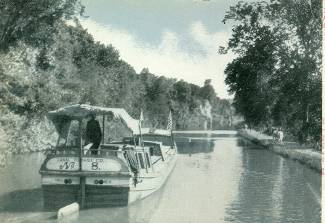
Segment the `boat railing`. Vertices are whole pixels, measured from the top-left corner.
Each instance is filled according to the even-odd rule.
[[[113,156],[117,157],[119,153],[120,153],[124,150],[133,149],[130,147],[122,147],[112,144],[102,144],[104,145],[100,145],[99,149],[96,150],[82,149],[82,152],[83,156],[87,157],[94,156]],[[79,147],[72,146],[74,147],[65,146],[64,147],[60,147],[50,148],[46,150],[45,149],[45,154],[50,156],[65,155],[78,155],[79,157],[80,151]],[[96,151],[96,154],[92,153],[92,151]]]
[[[119,153],[123,152],[122,151],[122,147],[118,146],[119,145],[109,144],[103,144],[101,145],[100,145],[99,149],[95,150],[86,150],[84,148],[83,152],[84,156],[113,156],[117,157]],[[95,151],[95,154],[94,152]]]
[[[117,156],[120,151],[116,150],[107,150],[100,149],[98,150],[91,150],[93,151],[90,150],[84,151],[84,156],[86,157],[101,156],[113,156],[117,157]],[[96,151],[96,153],[94,154],[91,152],[94,151]]]
[[[79,155],[80,153],[79,154],[79,149],[76,147],[56,147],[54,148],[46,149],[45,152],[46,155]]]

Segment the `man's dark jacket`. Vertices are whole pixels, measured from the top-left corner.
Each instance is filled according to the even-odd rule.
[[[86,140],[93,143],[97,143],[101,142],[102,139],[102,135],[100,125],[98,121],[94,119],[92,119],[87,122],[86,133]]]

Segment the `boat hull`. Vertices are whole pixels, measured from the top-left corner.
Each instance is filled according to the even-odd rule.
[[[91,208],[113,206],[124,206],[148,196],[161,188],[164,184],[174,168],[176,164],[177,156],[177,149],[165,148],[163,158],[158,159],[158,162],[153,161],[151,168],[141,168],[137,176],[136,184],[132,175],[123,162],[115,158],[87,158],[83,159],[84,163],[89,162],[101,161],[104,163],[109,163],[111,168],[116,167],[111,165],[119,161],[122,168],[118,170],[108,172],[102,171],[105,166],[98,166],[100,171],[89,170],[73,171],[48,170],[44,168],[40,172],[42,176],[42,184],[44,200],[44,207],[47,209],[57,209],[74,202],[79,202],[83,208]],[[66,162],[71,160],[64,157],[57,160]],[[57,162],[53,162],[54,167],[58,166]],[[46,167],[46,163],[42,166]],[[106,162],[105,159],[109,160]]]
[[[135,186],[133,185],[130,186],[129,200],[129,204],[134,202],[145,198],[158,190],[166,183],[168,178],[172,172],[176,165],[177,158],[177,154],[175,154],[164,165],[166,166],[162,168],[162,170],[151,176],[149,175],[144,177],[140,177],[139,181],[143,181]]]
[[[78,201],[79,193],[80,189],[79,185],[58,185],[52,184],[54,185],[42,185],[44,210],[55,210],[65,206],[74,202]]]
[[[96,177],[91,176],[85,177],[84,194],[84,207],[88,208],[95,207],[118,206],[124,206],[128,204],[129,196],[129,186],[130,176],[116,176],[112,177],[104,176],[98,176]],[[42,184],[44,207],[47,210],[55,210],[72,203],[77,202],[81,203],[82,191],[80,182],[82,177],[78,176],[64,175],[65,174],[59,176],[55,175],[42,175]]]
[[[118,206],[125,206],[128,204],[129,194],[129,187],[125,187],[107,186],[86,185],[85,196],[85,207],[88,208]]]
[[[126,206],[129,202],[129,192],[130,188],[126,187],[95,185],[85,185],[85,202],[84,206],[87,208],[101,207],[122,206]],[[44,210],[56,210],[62,207],[72,203],[81,201],[81,194],[80,185],[42,185]]]
[[[117,180],[115,178],[115,183],[128,182],[127,184],[119,185],[110,182],[111,186],[106,184],[109,182],[105,181],[106,185],[97,185],[92,182],[96,181],[93,177],[86,177],[85,194],[85,202],[84,204],[86,208],[106,207],[121,206],[125,206],[138,200],[143,199],[161,188],[164,184],[174,168],[176,164],[176,154],[169,162],[164,164],[165,166],[160,172],[138,178],[139,182],[135,186],[132,179],[127,179],[124,177]],[[81,201],[81,190],[80,184],[76,177],[72,178],[72,182],[68,181],[69,184],[64,184],[72,177],[70,176],[53,176],[51,175],[47,176],[45,174],[42,178],[43,185],[42,186],[43,192],[44,208],[47,210],[51,210],[58,209],[64,206],[72,203]],[[61,184],[56,183],[60,180]],[[97,182],[101,180],[98,177]]]

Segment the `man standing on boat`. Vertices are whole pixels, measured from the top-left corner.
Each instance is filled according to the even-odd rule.
[[[86,117],[87,121],[88,119],[86,130],[86,145],[90,143],[94,144],[90,147],[91,154],[95,154],[94,155],[98,154],[98,148],[102,139],[102,135],[100,126],[99,122],[95,119],[95,115],[93,114],[88,114]]]

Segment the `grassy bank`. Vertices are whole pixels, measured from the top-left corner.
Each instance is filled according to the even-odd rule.
[[[322,171],[321,164],[321,153],[308,146],[299,145],[298,143],[286,142],[281,143],[283,144],[274,143],[272,137],[258,132],[254,130],[241,130],[237,133],[244,138],[252,142],[270,150],[284,157],[292,159],[297,161],[307,166],[320,172]]]

